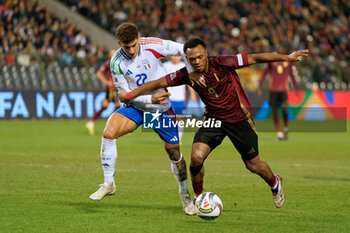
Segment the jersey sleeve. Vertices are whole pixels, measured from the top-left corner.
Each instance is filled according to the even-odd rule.
[[[105,73],[110,67],[109,66],[109,62],[104,62],[99,69],[98,72]]]
[[[168,75],[164,77],[166,77],[166,81],[169,87],[170,86],[177,86],[187,84],[191,83],[190,82],[189,78],[188,73],[185,67],[181,69],[173,73],[168,74]]]
[[[182,56],[183,60],[185,63],[188,73],[189,73],[193,72],[193,68],[191,66],[188,62],[185,54],[183,51],[183,44],[179,43],[169,40],[164,40],[159,38],[149,37],[147,38],[140,38],[140,43],[144,45],[146,48],[146,50],[151,50],[157,57],[178,56]]]
[[[247,52],[243,52],[236,55],[226,55],[216,56],[216,59],[215,59],[218,64],[226,67],[230,69],[238,69],[243,68],[247,66],[249,66],[248,61],[248,56]]]

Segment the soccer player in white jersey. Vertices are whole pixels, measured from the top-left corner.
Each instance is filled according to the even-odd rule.
[[[120,91],[128,92],[147,82],[157,79],[167,74],[160,59],[162,57],[181,54],[185,58],[183,51],[183,45],[172,41],[155,38],[140,38],[137,26],[131,23],[124,23],[119,25],[116,31],[116,37],[120,47],[111,59],[111,71],[114,83]],[[149,111],[158,113],[162,117],[168,117],[175,121],[174,117],[169,117],[169,115],[174,115],[168,100],[170,93],[164,93],[164,89],[160,89],[148,95],[141,96],[130,102],[128,106],[125,106],[119,109],[110,116],[107,122],[103,133],[100,156],[104,174],[104,182],[98,190],[89,197],[93,200],[100,200],[105,196],[112,195],[116,192],[116,188],[114,179],[115,167],[117,156],[116,139],[126,134],[134,131],[137,127],[143,123],[143,115],[144,111]],[[171,163],[171,169],[179,185],[179,192],[182,202],[183,210],[189,215],[195,215],[195,209],[187,189],[187,173],[185,161],[179,149],[179,140],[177,128],[171,129],[158,128],[153,130],[160,136]],[[162,99],[164,104],[152,104],[152,94],[157,93],[155,96]],[[193,71],[190,65],[187,63],[189,73]]]
[[[167,88],[170,93],[171,93],[170,100],[172,108],[176,116],[176,120],[181,120],[181,115],[185,114],[186,106],[186,96],[187,98],[186,88],[188,88],[189,94],[189,96],[192,102],[197,102],[196,94],[194,90],[190,87],[185,85],[181,85],[179,86],[169,87]],[[184,67],[185,67],[185,63],[182,61],[182,57],[180,56],[171,56],[170,61],[168,61],[164,63],[164,67],[167,73],[172,73]],[[179,133],[179,139],[181,142],[181,140],[183,133],[183,128],[179,127],[178,129]]]

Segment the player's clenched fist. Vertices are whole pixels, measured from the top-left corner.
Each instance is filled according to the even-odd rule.
[[[120,101],[124,103],[127,103],[128,101],[126,98],[126,92],[119,92],[118,95]]]
[[[155,104],[165,104],[169,102],[170,101],[163,101],[167,99],[168,99],[171,94],[170,92],[158,92],[160,93],[156,93],[152,95],[152,103]]]

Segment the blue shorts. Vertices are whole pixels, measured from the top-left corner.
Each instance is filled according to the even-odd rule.
[[[185,106],[185,101],[171,101],[171,105],[173,110],[176,116],[177,115],[181,115],[185,114],[186,104]]]
[[[160,123],[153,128],[152,128],[160,137],[161,139],[170,144],[178,144],[179,142],[178,130],[175,118],[175,115],[171,109],[170,109],[160,114],[162,115],[159,116],[159,121],[156,122]],[[135,122],[138,126],[136,128],[142,124],[144,123],[144,116],[148,116],[152,118],[152,113],[150,112],[145,112],[135,108],[135,107],[130,106],[128,107],[122,107],[120,108],[116,111],[115,112],[123,115]],[[162,123],[165,122],[164,124]]]

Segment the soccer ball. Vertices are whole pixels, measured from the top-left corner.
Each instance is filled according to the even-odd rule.
[[[197,211],[197,215],[201,218],[207,220],[213,220],[220,216],[220,215],[223,210],[223,205],[221,200],[215,193],[211,192],[205,192],[198,196],[195,201],[195,206]]]

